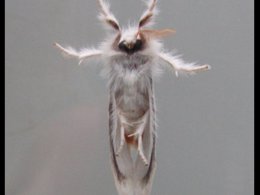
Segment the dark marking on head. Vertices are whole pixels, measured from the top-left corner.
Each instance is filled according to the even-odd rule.
[[[128,54],[132,54],[143,49],[143,41],[139,39],[137,39],[136,42],[129,46],[125,41],[120,42],[118,46],[119,50],[120,50],[127,53]]]

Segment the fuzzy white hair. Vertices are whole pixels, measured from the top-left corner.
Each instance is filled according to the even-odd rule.
[[[147,1],[147,8],[140,18],[138,25],[127,27],[129,28],[121,28],[118,21],[110,10],[109,4],[102,0],[98,0],[100,10],[99,19],[108,27],[114,30],[114,34],[110,35],[106,40],[101,43],[98,49],[90,49],[86,48],[78,51],[70,47],[65,48],[56,42],[55,45],[65,56],[72,57],[79,60],[79,64],[88,59],[95,59],[102,60],[104,65],[103,74],[108,80],[108,84],[110,92],[109,107],[109,133],[111,156],[111,161],[115,182],[119,195],[150,195],[152,183],[156,167],[155,156],[156,127],[155,120],[155,105],[153,83],[153,79],[160,71],[162,66],[166,66],[175,71],[177,77],[179,73],[192,74],[198,72],[207,70],[211,67],[208,65],[197,65],[194,63],[186,63],[180,57],[164,51],[163,44],[159,41],[163,37],[176,31],[169,29],[157,30],[147,29],[143,28],[150,25],[154,22],[154,17],[158,12],[156,8],[157,0],[151,0]]]

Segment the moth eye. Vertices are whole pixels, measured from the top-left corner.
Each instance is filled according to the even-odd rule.
[[[142,40],[138,39],[137,38],[135,45],[134,46],[135,50],[140,50],[142,48],[143,44]]]
[[[127,51],[128,49],[126,45],[125,41],[123,41],[119,43],[118,48],[122,51],[128,52]]]

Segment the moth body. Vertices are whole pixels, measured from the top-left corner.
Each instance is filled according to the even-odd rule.
[[[160,72],[162,67],[166,65],[176,72],[176,76],[180,72],[190,74],[201,71],[207,70],[211,67],[208,65],[197,65],[194,63],[186,63],[180,57],[164,51],[162,43],[160,41],[161,38],[175,32],[171,29],[154,30],[144,28],[151,24],[156,13],[156,0],[151,0],[147,1],[147,9],[142,15],[139,21],[138,25],[125,28],[121,28],[117,20],[110,10],[109,4],[102,0],[98,0],[100,8],[100,13],[99,18],[105,25],[113,30],[114,34],[110,35],[105,41],[101,43],[99,49],[84,49],[77,51],[71,47],[65,48],[57,43],[54,44],[66,56],[79,59],[79,64],[90,58],[101,59],[103,63],[103,75],[108,79],[109,95],[109,133],[110,149],[112,169],[117,190],[119,195],[150,195],[152,184],[156,166],[155,155],[156,140],[155,117],[155,106],[153,82],[154,77]],[[136,154],[134,157],[133,152]]]

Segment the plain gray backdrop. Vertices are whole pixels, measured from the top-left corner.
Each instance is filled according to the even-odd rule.
[[[6,47],[6,81],[6,131],[6,195],[116,195],[109,159],[108,128],[108,92],[105,81],[100,76],[101,65],[91,63],[83,66],[77,66],[77,61],[64,59],[52,45],[54,41],[77,48],[97,45],[106,35],[96,16],[98,12],[97,0],[6,0]],[[166,72],[155,82],[155,89],[158,114],[157,170],[152,191],[152,195],[253,195],[254,162],[253,117],[254,106],[253,101],[253,57],[253,21],[253,0],[159,0],[160,14],[157,18],[156,28],[175,28],[177,34],[164,40],[166,49],[178,51],[186,61],[195,61],[201,64],[207,63],[212,66],[212,70],[189,77],[176,78],[170,71]],[[121,23],[125,25],[138,19],[145,7],[141,0],[110,0],[113,11]]]

